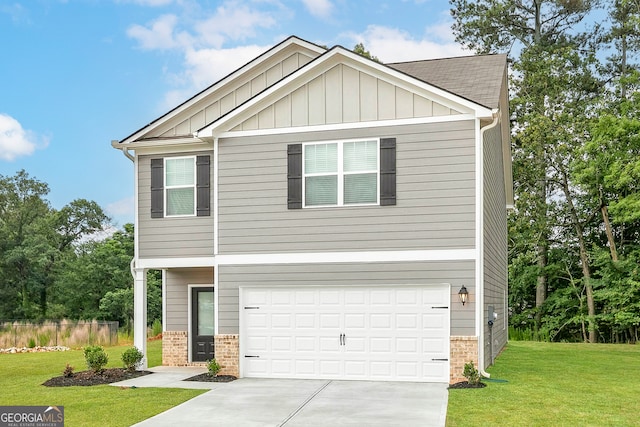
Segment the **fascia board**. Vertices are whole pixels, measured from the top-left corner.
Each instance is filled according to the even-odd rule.
[[[196,136],[203,138],[209,138],[231,129],[266,106],[312,80],[333,66],[344,63],[346,58],[349,66],[372,75],[411,92],[417,93],[430,98],[450,108],[459,110],[463,113],[470,113],[477,117],[488,118],[492,117],[492,110],[449,92],[421,81],[384,65],[363,57],[339,46],[337,46],[299,69],[295,72],[273,85],[215,121],[197,131]]]
[[[120,145],[125,144],[130,144],[153,129],[165,123],[226,85],[232,82],[250,70],[259,66],[294,44],[314,52],[320,55],[327,51],[324,48],[293,36],[291,36],[281,43],[273,47],[233,72],[160,117],[119,142]]]

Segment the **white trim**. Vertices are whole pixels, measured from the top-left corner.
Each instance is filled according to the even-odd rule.
[[[139,163],[140,159],[138,153],[134,151],[134,219],[134,267],[138,265],[139,251],[139,241],[140,243],[139,234],[139,169]]]
[[[226,131],[215,135],[219,138],[227,138],[257,136],[288,134],[311,132],[323,132],[335,130],[362,129],[395,126],[438,123],[471,120],[475,120],[476,116],[469,114],[456,114],[458,115],[438,116],[434,116],[418,118],[399,119],[389,120],[331,124],[293,127],[264,129],[241,131]],[[203,138],[207,135],[201,134]]]
[[[215,262],[215,257],[196,257],[194,258],[148,258],[138,259],[135,266],[139,268],[156,269],[183,268],[206,267],[213,267]]]
[[[214,312],[215,310],[214,317],[214,334],[217,335],[219,334],[219,307],[218,276],[218,269],[217,264],[214,268]],[[215,345],[214,350],[215,352]]]
[[[476,260],[476,249],[452,249],[450,250],[428,250],[394,251],[346,252],[287,253],[249,254],[220,255],[215,258],[218,265],[286,264],[295,264],[342,263],[360,263],[393,262],[442,261]]]
[[[187,332],[188,342],[188,362],[191,363],[193,362],[192,357],[192,326],[193,328],[192,319],[192,289],[194,288],[213,287],[214,297],[215,302],[216,289],[214,285],[210,284],[187,284],[188,300],[187,314],[188,318],[188,328]],[[217,313],[215,312],[216,308],[214,304],[214,330],[217,326]]]
[[[179,147],[153,146],[141,148],[136,148],[135,150],[139,155],[156,156],[154,155],[160,156],[183,155],[190,153],[203,153],[211,151],[213,146],[210,141],[204,141],[204,143],[184,145]],[[134,147],[128,149],[134,149]]]
[[[218,173],[219,167],[219,142],[218,138],[214,138],[213,149],[214,149],[213,158],[214,165],[213,182],[214,193],[213,196],[213,204],[214,234],[214,256],[218,255],[219,251],[219,224],[218,193],[219,195],[218,187],[219,177]]]
[[[167,295],[166,278],[166,274],[167,270],[162,268],[161,272],[162,302],[162,332],[164,333],[166,330],[167,308]]]
[[[182,150],[184,145],[197,144],[206,144],[206,142],[194,136],[187,137],[154,138],[145,140],[142,140],[125,144],[119,144],[129,149],[137,150],[137,149],[154,147],[161,147],[165,150],[170,147],[177,147]]]

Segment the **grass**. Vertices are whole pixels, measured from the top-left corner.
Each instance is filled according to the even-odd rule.
[[[6,354],[0,355],[0,390],[2,390],[1,405],[26,405],[47,406],[51,405],[64,406],[66,426],[129,426],[164,411],[204,392],[204,390],[149,388],[123,389],[109,385],[85,387],[47,387],[40,385],[49,378],[61,375],[67,363],[76,368],[75,371],[87,370],[82,350],[73,350],[65,352]],[[161,340],[148,342],[149,367],[161,364]],[[105,347],[109,357],[108,367],[122,367],[121,354],[128,346]]]
[[[482,389],[449,389],[449,402],[446,425],[450,427],[459,426],[625,426],[638,425],[637,401],[640,394],[640,346],[603,344],[576,344],[512,341],[488,371],[493,379],[506,379],[507,383],[487,382],[487,387]]]

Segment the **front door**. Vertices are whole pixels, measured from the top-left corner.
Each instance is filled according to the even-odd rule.
[[[192,305],[191,309],[192,323],[192,361],[196,362],[203,361],[207,361],[214,358],[214,291],[213,287],[193,287],[191,291],[191,299]]]

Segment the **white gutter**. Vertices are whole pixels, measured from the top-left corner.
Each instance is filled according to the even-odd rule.
[[[111,143],[112,147],[117,148],[115,149],[121,150],[126,157],[133,162],[135,162],[134,156],[129,153],[126,145],[120,145],[119,141],[117,140],[112,140]]]
[[[476,292],[476,326],[478,330],[479,339],[478,352],[478,369],[480,374],[486,378],[490,378],[490,374],[485,371],[484,353],[485,341],[484,328],[485,330],[484,314],[485,310],[484,305],[484,166],[483,162],[484,158],[484,136],[486,131],[498,126],[500,116],[498,109],[492,112],[493,119],[492,123],[481,128],[479,145],[476,152],[477,156],[477,173],[479,189],[477,196],[476,206],[477,212],[477,237]]]

